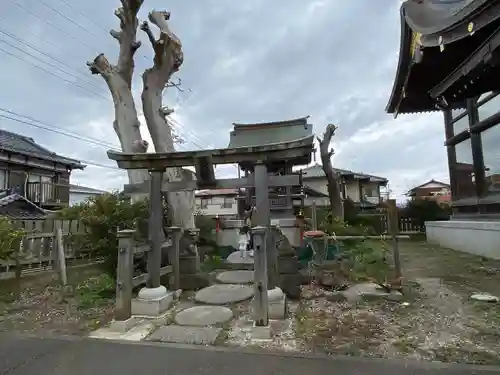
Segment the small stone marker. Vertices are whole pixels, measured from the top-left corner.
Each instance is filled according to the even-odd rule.
[[[249,284],[253,283],[254,279],[254,275],[253,271],[245,270],[238,270],[234,271],[226,271],[218,274],[216,278],[218,282],[225,284]]]
[[[196,306],[184,310],[178,313],[174,319],[177,324],[185,326],[208,326],[216,324],[224,323],[232,319],[233,313],[231,309],[221,306]]]
[[[212,305],[219,305],[230,304],[244,301],[253,297],[254,291],[252,287],[244,285],[222,284],[216,284],[198,291],[194,298],[196,302]]]
[[[472,295],[471,294],[471,299],[479,301],[490,302],[499,302],[500,299],[497,297],[488,293],[477,293]]]
[[[222,328],[208,327],[191,327],[170,325],[161,327],[152,334],[148,339],[150,341],[154,341],[189,344],[210,345],[214,344],[218,336],[222,330]]]

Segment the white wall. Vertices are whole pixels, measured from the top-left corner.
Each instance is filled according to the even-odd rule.
[[[425,222],[427,241],[445,247],[455,250],[483,256],[494,259],[500,259],[500,221],[471,221],[452,220],[448,221]]]
[[[237,215],[237,205],[235,197],[230,197],[215,196],[211,197],[196,197],[195,202],[196,210],[200,212],[204,215],[213,216],[219,215],[220,216],[233,215]],[[206,207],[202,207],[202,200],[208,200]],[[224,203],[231,203],[228,207],[224,207]]]

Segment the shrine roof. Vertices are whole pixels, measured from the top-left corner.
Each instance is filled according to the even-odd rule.
[[[313,135],[312,125],[307,122],[309,116],[300,118],[273,122],[255,123],[242,124],[240,123],[233,123],[234,127],[230,134],[230,140],[228,148],[232,148],[256,146],[283,143],[307,138]]]
[[[455,109],[464,107],[464,102],[466,98],[497,89],[500,85],[489,77],[495,75],[487,65],[488,56],[481,49],[491,52],[498,47],[498,42],[491,39],[494,35],[500,37],[498,32],[500,25],[500,0],[407,0],[401,5],[400,14],[401,31],[399,60],[395,80],[386,111],[392,114],[435,111],[445,107]]]

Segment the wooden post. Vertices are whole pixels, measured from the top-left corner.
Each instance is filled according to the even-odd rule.
[[[171,238],[171,251],[169,255],[169,259],[172,266],[171,289],[175,291],[180,288],[180,239],[182,235],[182,228],[178,227],[167,227],[167,232]]]
[[[116,310],[115,319],[121,321],[131,318],[131,310],[132,292],[133,286],[132,282],[133,276],[133,255],[132,246],[134,230],[120,230],[117,234],[119,244],[118,245],[117,279],[116,294]]]
[[[402,272],[401,267],[399,249],[399,240],[397,236],[399,233],[398,212],[395,199],[390,199],[387,201],[388,213],[388,225],[389,233],[392,237],[393,247],[393,256],[395,271],[395,277],[396,281],[400,280],[402,276]]]
[[[252,233],[254,245],[254,288],[255,294],[254,307],[253,311],[255,324],[257,326],[268,326],[268,294],[267,261],[267,257],[266,250],[268,230],[265,226],[258,226],[253,228],[252,229]]]
[[[54,242],[56,243],[56,247],[57,261],[58,259],[57,266],[62,286],[67,286],[67,279],[66,258],[64,248],[64,244],[63,240],[62,229],[56,229]]]
[[[160,286],[161,253],[162,249],[163,233],[163,210],[161,186],[162,185],[163,171],[153,170],[155,171],[151,171],[149,201],[150,199],[149,237],[151,248],[147,255],[147,266],[149,276],[147,286],[150,288],[155,288]]]
[[[316,203],[314,199],[311,206],[312,214],[312,230],[315,231],[317,230],[317,216]]]
[[[267,166],[263,163],[254,165],[254,181],[255,185],[256,207],[256,212],[253,214],[252,223],[258,226],[262,226],[267,228],[270,224],[270,213],[269,192]]]

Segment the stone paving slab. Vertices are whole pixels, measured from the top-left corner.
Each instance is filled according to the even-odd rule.
[[[246,257],[242,257],[240,251],[235,251],[228,256],[226,260],[227,263],[236,264],[254,264],[254,259],[248,255],[248,252]]]
[[[223,323],[227,322],[233,318],[233,313],[231,309],[221,306],[196,306],[184,310],[178,313],[177,314],[174,319],[177,324],[185,326],[206,326]]]
[[[152,341],[188,344],[209,345],[214,344],[218,336],[222,330],[222,328],[208,327],[191,327],[172,325],[161,327],[152,334],[147,340]]]
[[[212,305],[222,305],[240,302],[247,300],[253,297],[254,293],[253,287],[244,285],[224,284],[216,284],[198,291],[194,298],[196,302]]]
[[[254,282],[254,272],[247,270],[237,270],[235,271],[226,271],[221,273],[217,275],[216,280],[221,283],[228,284],[250,284]]]

